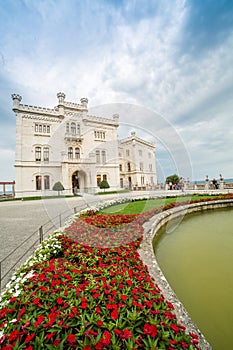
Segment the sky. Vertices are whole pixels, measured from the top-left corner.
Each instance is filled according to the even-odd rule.
[[[191,180],[204,180],[206,176],[219,178],[220,172],[225,179],[233,176],[233,1],[227,0],[57,0],[0,0],[0,181],[12,181],[14,176],[15,130],[15,116],[12,110],[11,94],[16,93],[21,95],[23,104],[52,108],[58,103],[56,94],[60,91],[65,92],[67,101],[78,102],[83,96],[88,98],[89,113],[109,117],[118,112],[120,116],[119,137],[126,137],[128,132],[135,130],[138,136],[156,143],[156,153],[158,180],[163,181],[166,176],[176,173]]]

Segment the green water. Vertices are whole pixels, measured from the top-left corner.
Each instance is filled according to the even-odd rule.
[[[190,214],[180,222],[180,219],[170,222],[160,230],[158,236],[154,239],[153,244],[156,258],[166,278],[180,300],[184,305],[192,318],[206,338],[212,346],[214,350],[228,350],[233,349],[233,209],[217,209],[200,213]]]

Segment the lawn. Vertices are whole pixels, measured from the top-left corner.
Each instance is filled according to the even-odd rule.
[[[195,200],[211,199],[215,196],[207,195],[195,195],[191,196],[184,196],[172,197],[160,198],[141,200],[132,200],[132,201],[121,204],[113,205],[104,209],[104,210],[100,211],[101,213],[112,214],[117,214],[121,215],[128,214],[139,214],[143,212],[149,211],[160,206],[165,207],[167,204],[176,202],[179,203],[181,202]]]

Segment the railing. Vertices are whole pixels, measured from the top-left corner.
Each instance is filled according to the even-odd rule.
[[[41,226],[35,231],[28,236],[20,245],[14,249],[5,257],[0,261],[0,293],[6,285],[10,279],[10,277],[28,258],[32,256],[36,248],[47,238],[49,234],[62,227],[69,217],[70,217],[79,211],[86,208],[88,206],[86,205],[80,205],[61,213]]]

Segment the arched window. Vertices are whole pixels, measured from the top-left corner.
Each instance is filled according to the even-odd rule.
[[[43,157],[45,162],[48,162],[49,160],[49,147],[44,147],[43,150]]]
[[[80,159],[80,150],[77,146],[75,149],[75,157],[76,159]]]
[[[41,148],[42,147],[39,146],[35,147],[35,161],[37,161],[37,162],[41,161]]]
[[[101,180],[101,175],[97,175],[96,179],[97,177],[97,186],[100,186]]]
[[[38,175],[36,177],[36,190],[41,190],[41,177],[42,176]]]
[[[68,159],[72,159],[73,157],[73,149],[74,148],[70,147],[68,149]]]
[[[71,124],[71,134],[75,135],[76,133],[76,125],[73,121]]]

